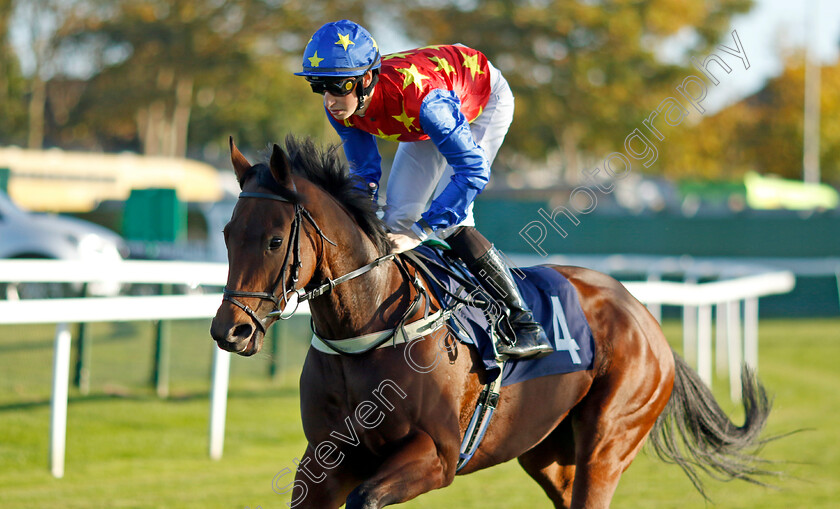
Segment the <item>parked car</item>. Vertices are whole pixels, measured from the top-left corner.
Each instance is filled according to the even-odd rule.
[[[5,192],[0,191],[0,258],[33,258],[89,261],[95,263],[104,263],[122,260],[129,253],[126,244],[120,236],[107,228],[75,218],[48,214],[36,214],[21,209],[14,204]],[[65,296],[69,288],[65,285],[6,285],[2,295],[12,298],[19,297],[34,297]],[[119,290],[111,285],[98,285],[98,288],[88,288],[91,294],[111,294]]]

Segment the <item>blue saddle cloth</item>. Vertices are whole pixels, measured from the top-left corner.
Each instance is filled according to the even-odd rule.
[[[502,385],[506,386],[543,376],[593,369],[594,341],[590,327],[581,308],[576,290],[569,281],[555,270],[548,267],[536,266],[514,270],[514,278],[526,302],[554,345],[555,352],[543,358],[534,360],[510,360],[505,363],[502,375]],[[463,305],[454,312],[450,325],[462,342],[474,345],[480,354],[488,375],[488,383],[499,376],[499,368],[495,361],[491,333],[491,325],[487,315],[478,308]],[[440,267],[445,267],[480,287],[479,282],[468,271],[460,260],[448,257],[438,250],[422,246],[413,250],[423,258],[427,267],[449,292],[463,298],[468,295],[462,284]],[[431,289],[445,307],[455,306],[457,301],[433,284]]]

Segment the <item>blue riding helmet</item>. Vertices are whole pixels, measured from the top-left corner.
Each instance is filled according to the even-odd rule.
[[[381,60],[377,44],[369,32],[357,23],[349,20],[342,20],[328,23],[319,28],[312,37],[305,48],[302,62],[304,71],[293,74],[308,77],[345,77],[360,76],[371,70],[381,68]]]

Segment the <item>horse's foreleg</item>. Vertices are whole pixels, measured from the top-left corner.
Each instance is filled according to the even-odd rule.
[[[351,489],[358,483],[358,478],[351,478],[347,470],[340,467],[332,469],[324,468],[316,459],[312,447],[308,446],[303,458],[294,461],[297,469],[293,482],[283,485],[276,476],[274,483],[274,491],[279,494],[286,494],[291,493],[291,500],[287,506],[297,509],[338,509]]]
[[[388,505],[405,502],[419,495],[444,486],[453,480],[451,475],[448,480],[435,443],[427,433],[418,433],[383,463],[373,476],[369,478],[350,493],[346,502],[346,509],[378,509]]]

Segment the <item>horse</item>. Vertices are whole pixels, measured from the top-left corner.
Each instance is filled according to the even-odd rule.
[[[594,338],[595,360],[591,370],[541,377],[502,388],[494,418],[472,460],[458,471],[459,447],[487,377],[475,351],[447,332],[444,340],[422,340],[376,348],[354,355],[332,355],[311,347],[307,353],[300,378],[300,401],[303,431],[308,442],[292,482],[282,488],[293,496],[289,507],[372,509],[398,504],[452,483],[455,475],[466,475],[516,458],[557,508],[608,508],[621,476],[649,436],[655,452],[664,460],[679,464],[705,497],[698,469],[717,477],[761,483],[753,452],[771,408],[764,388],[749,370],[742,375],[745,424],[735,426],[694,371],[672,351],[656,319],[618,281],[604,274],[581,267],[551,266],[573,284]],[[431,282],[402,256],[389,256],[389,243],[370,197],[360,191],[332,146],[325,149],[289,135],[284,149],[274,144],[268,163],[250,164],[230,138],[231,160],[242,191],[224,233],[230,263],[224,298],[212,322],[210,333],[219,348],[248,357],[260,351],[267,327],[308,297],[313,331],[320,336],[341,341],[411,324],[424,316],[423,301],[437,311],[441,302],[424,288]],[[405,354],[408,347],[417,365],[437,367],[425,373],[408,367]]]

